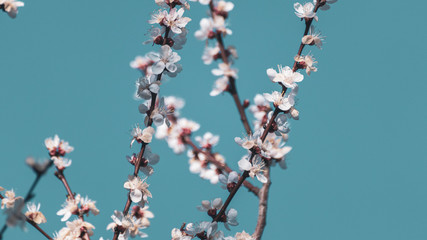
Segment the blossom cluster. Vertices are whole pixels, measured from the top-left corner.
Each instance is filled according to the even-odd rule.
[[[14,0],[0,0],[0,10],[2,10],[8,14],[10,18],[16,18],[16,17],[18,13],[18,7],[23,7],[24,5],[24,3],[20,1]]]

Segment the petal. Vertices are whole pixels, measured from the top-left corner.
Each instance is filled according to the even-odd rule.
[[[238,162],[238,166],[243,170],[249,171],[250,170],[252,166],[250,162],[248,160],[244,159],[243,159]]]
[[[267,178],[263,175],[258,173],[259,174],[256,174],[257,179],[262,183],[266,183],[267,182]]]
[[[141,201],[143,196],[142,192],[138,189],[134,189],[132,192],[131,190],[130,197],[132,201],[132,202],[137,203]]]
[[[165,68],[165,63],[163,61],[160,61],[156,62],[154,65],[153,63],[152,70],[153,74],[158,74],[162,73]]]

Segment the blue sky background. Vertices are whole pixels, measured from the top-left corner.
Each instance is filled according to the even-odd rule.
[[[293,121],[289,144],[294,148],[288,158],[288,170],[274,169],[272,175],[273,180],[265,239],[324,240],[358,239],[421,240],[427,237],[427,228],[426,95],[427,85],[425,78],[426,33],[424,29],[426,3],[419,1],[348,1],[340,0],[328,11],[320,11],[317,25],[327,38],[323,50],[309,48],[319,62],[319,71],[301,82],[298,105],[301,120]],[[24,163],[26,156],[47,157],[42,140],[57,133],[76,148],[70,156],[74,164],[66,171],[72,190],[98,201],[99,216],[86,218],[96,226],[94,239],[113,237],[105,229],[115,208],[121,211],[127,198],[123,183],[132,171],[124,156],[129,154],[130,128],[143,120],[137,109],[139,103],[133,99],[134,83],[140,73],[129,67],[129,62],[137,55],[142,55],[157,48],[141,45],[150,26],[147,22],[150,13],[157,8],[153,1],[132,0],[120,1],[27,1],[15,20],[1,13],[0,92],[0,186],[14,189],[20,196],[25,194],[34,176]],[[226,44],[237,46],[240,56],[236,65],[240,70],[237,84],[242,98],[252,99],[255,94],[279,89],[266,77],[265,70],[278,64],[290,65],[299,45],[304,26],[294,14],[293,1],[246,1],[235,1],[235,8],[230,15],[230,26],[234,34],[225,39]],[[192,37],[200,18],[206,15],[207,8],[194,3],[187,15],[194,20],[187,26],[191,32],[187,45],[179,52],[185,70],[177,77],[162,85],[162,94],[184,97],[187,103],[182,115],[199,122],[202,126],[196,135],[209,131],[222,135],[217,151],[223,153],[231,167],[237,169],[237,162],[244,152],[232,139],[244,133],[230,95],[214,97],[208,95],[215,78],[209,72],[214,66],[204,66],[200,58],[205,44]],[[154,239],[170,239],[170,230],[184,223],[210,219],[195,208],[202,200],[228,196],[225,191],[189,173],[186,155],[175,156],[163,141],[157,140],[152,143],[153,151],[162,154],[154,176],[149,181],[153,195],[150,206],[156,217],[146,232]],[[42,203],[42,210],[49,221],[42,226],[50,234],[65,226],[55,214],[65,199],[65,191],[51,171],[40,183],[35,201]],[[230,205],[239,211],[240,225],[231,230],[253,232],[256,223],[257,200],[243,189]],[[30,226],[27,234],[15,229],[8,229],[4,239],[45,239]]]

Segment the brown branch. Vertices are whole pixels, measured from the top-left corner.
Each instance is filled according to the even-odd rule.
[[[248,119],[246,115],[245,110],[239,97],[236,85],[236,80],[234,77],[228,76],[229,84],[229,86],[227,90],[231,95],[232,96],[240,116],[240,119],[244,127],[246,132],[248,135],[252,133],[252,130],[249,123]],[[217,31],[214,33],[220,50],[221,56],[222,61],[226,64],[229,65],[229,61],[227,55],[222,37],[221,32]],[[213,18],[215,18],[215,12],[214,10],[213,1],[210,1],[209,6],[212,17]]]
[[[54,239],[52,238],[43,230],[34,222],[27,217],[24,218],[26,218],[26,222],[28,222],[30,224],[46,237],[47,239],[52,240]],[[4,197],[1,193],[0,195],[0,199],[4,199]],[[2,236],[4,227],[3,226],[2,233],[0,236],[0,239],[2,239]]]
[[[147,143],[143,142],[142,142],[140,151],[137,157],[137,158],[134,169],[134,176],[137,177],[139,172],[142,161],[143,156],[146,148]],[[146,113],[147,117],[149,118],[148,120],[147,127],[151,127],[153,123],[153,119],[151,117],[151,113],[154,111],[157,97],[157,93],[151,93],[151,103],[150,108]],[[131,190],[130,189],[127,196],[127,200],[123,211],[123,215],[127,215],[129,211],[132,202],[130,196],[130,194]],[[167,39],[169,35],[170,31],[170,27],[166,27],[165,34],[165,36],[161,45],[166,45],[167,43]],[[117,240],[119,236],[120,232],[118,228],[115,228],[114,233],[113,240]],[[162,76],[163,72],[158,75],[157,76],[157,81],[160,81]],[[170,9],[172,9],[172,6],[170,6]]]
[[[266,171],[264,172],[267,179],[267,183],[263,184],[263,186],[259,194],[260,201],[259,202],[259,207],[257,224],[253,236],[256,240],[260,240],[264,231],[266,225],[267,211],[268,197],[269,189],[271,185],[270,172],[270,166],[267,162]],[[313,21],[313,17],[309,19],[305,19],[305,28],[303,36],[307,35]],[[300,56],[305,46],[305,44],[301,42],[300,46],[298,50],[297,56]],[[315,14],[321,5],[323,1],[318,0],[314,10]],[[294,61],[292,71],[294,72],[298,69],[298,65],[297,61]],[[287,88],[282,85],[282,97],[286,92]]]
[[[233,170],[225,163],[223,163],[217,160],[216,159],[213,153],[208,152],[201,149],[196,146],[192,141],[189,136],[184,136],[183,138],[183,142],[188,145],[192,148],[194,152],[203,154],[207,157],[206,160],[211,163],[215,165],[222,172],[231,173]],[[244,180],[243,185],[249,190],[247,191],[252,192],[256,196],[260,195],[259,194],[260,189],[249,182]]]
[[[219,219],[221,219],[231,201],[245,180],[249,175],[249,171],[244,171],[244,172],[240,177],[236,185],[232,190],[224,203],[224,204],[219,212],[212,221],[213,222],[218,222]],[[262,142],[264,142],[267,135],[275,119],[281,110],[277,107],[276,107],[273,114],[264,131],[261,137]],[[253,151],[248,161],[252,162],[252,160],[255,156],[257,154]]]
[[[267,212],[269,192],[271,184],[271,180],[270,171],[271,170],[270,166],[267,162],[266,167],[264,172],[264,176],[267,178],[267,182],[263,184],[263,186],[260,191],[259,193],[259,197],[258,218],[256,227],[253,236],[256,240],[260,240],[264,231],[267,222],[266,220],[267,216]]]

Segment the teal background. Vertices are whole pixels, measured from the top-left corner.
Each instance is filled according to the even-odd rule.
[[[320,11],[318,27],[327,38],[322,52],[313,46],[310,50],[319,62],[319,71],[301,82],[298,107],[302,119],[292,122],[289,144],[294,148],[288,158],[288,170],[275,168],[272,173],[272,185],[267,226],[264,239],[294,239],[357,240],[361,239],[416,240],[427,239],[426,137],[426,88],[425,73],[426,35],[424,27],[426,3],[422,1],[340,1],[334,4],[330,11]],[[111,239],[113,234],[104,230],[114,209],[122,210],[127,198],[123,183],[132,171],[124,156],[129,154],[130,130],[134,124],[143,121],[137,107],[139,103],[133,99],[134,83],[140,73],[129,67],[129,62],[137,55],[141,55],[158,48],[141,45],[150,26],[147,22],[156,7],[153,1],[130,0],[122,1],[80,1],[47,0],[43,1],[27,1],[14,21],[4,13],[0,14],[1,27],[0,78],[0,185],[21,195],[26,193],[34,176],[24,163],[26,156],[47,157],[43,143],[44,139],[57,133],[76,148],[70,156],[74,163],[66,172],[72,190],[96,200],[101,213],[95,217],[91,216],[86,220],[96,226],[94,239]],[[299,45],[304,26],[294,14],[293,1],[246,1],[235,1],[235,8],[230,15],[230,26],[234,34],[225,39],[226,44],[237,46],[240,56],[235,66],[240,69],[237,85],[242,97],[252,99],[255,94],[279,89],[266,77],[265,70],[278,64],[290,65]],[[184,97],[187,103],[181,115],[199,122],[202,126],[196,135],[209,131],[222,135],[217,151],[223,153],[231,167],[237,169],[237,162],[244,152],[232,139],[244,133],[230,95],[210,97],[209,93],[215,77],[209,73],[215,65],[205,66],[200,59],[204,44],[193,37],[200,18],[206,15],[207,8],[194,2],[186,15],[194,20],[187,26],[191,32],[186,47],[179,51],[185,71],[162,86],[161,94]],[[153,151],[161,154],[161,160],[149,182],[153,197],[149,206],[156,216],[146,231],[152,239],[170,239],[170,230],[184,223],[210,219],[195,208],[202,200],[228,196],[225,191],[189,173],[186,155],[176,156],[160,139],[152,143]],[[35,201],[39,202],[49,222],[41,226],[50,234],[65,226],[55,214],[65,199],[65,190],[51,170],[37,188]],[[239,210],[240,225],[231,230],[253,232],[256,223],[257,199],[242,189],[230,206]],[[12,228],[6,232],[5,239],[45,239],[30,226],[27,233]]]

